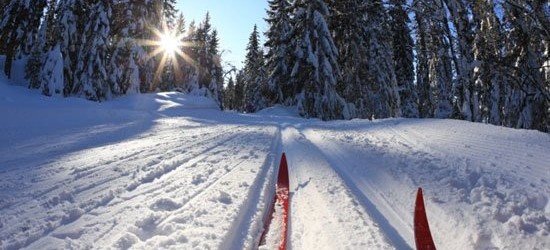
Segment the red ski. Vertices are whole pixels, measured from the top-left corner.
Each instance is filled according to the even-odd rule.
[[[287,236],[288,221],[289,209],[289,181],[288,168],[285,153],[282,153],[278,175],[276,188],[276,192],[273,200],[269,216],[264,224],[264,230],[262,234],[260,242],[260,246],[266,244],[266,237],[271,225],[274,218],[277,217],[278,221],[280,224],[280,230],[279,245],[278,250],[286,250]]]
[[[425,209],[424,201],[423,197],[422,188],[418,188],[416,200],[415,210],[414,217],[414,227],[415,241],[417,250],[435,250],[436,248],[430,232],[429,226]]]

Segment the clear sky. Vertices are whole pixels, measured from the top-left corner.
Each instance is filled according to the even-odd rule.
[[[267,0],[178,0],[178,8],[183,14],[188,25],[193,19],[198,23],[202,21],[207,11],[210,12],[212,26],[217,29],[220,41],[220,51],[223,51],[222,56],[223,61],[230,63],[238,68],[242,68],[242,61],[244,61],[245,51],[249,36],[253,29],[254,24],[258,25],[259,32],[262,34],[261,38],[264,42],[263,34],[266,30],[267,25],[263,19],[266,15],[267,4]]]

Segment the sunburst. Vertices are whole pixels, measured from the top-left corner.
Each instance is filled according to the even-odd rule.
[[[182,72],[179,63],[178,57],[192,65],[196,64],[190,56],[185,53],[183,49],[191,46],[191,44],[183,41],[186,34],[179,34],[177,31],[169,29],[165,22],[162,26],[162,30],[155,28],[151,28],[156,38],[155,40],[144,40],[140,42],[143,46],[153,47],[153,50],[148,54],[147,59],[148,60],[162,54],[155,73],[154,88],[155,89],[160,81],[163,70],[167,63],[171,63],[173,67],[177,81],[182,80]]]

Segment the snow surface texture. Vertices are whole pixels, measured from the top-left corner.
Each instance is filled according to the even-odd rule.
[[[272,201],[280,153],[286,151],[289,166],[291,199],[290,210],[289,249],[412,249],[414,245],[412,225],[415,193],[418,185],[424,188],[428,217],[436,245],[442,249],[550,249],[550,135],[535,131],[517,130],[463,121],[422,119],[388,119],[371,122],[364,120],[323,122],[298,118],[294,109],[271,108],[254,115],[219,112],[216,104],[208,99],[172,93],[127,96],[103,103],[95,103],[73,98],[47,98],[24,88],[0,83],[0,243],[0,249],[73,249],[104,248],[121,249],[255,249],[260,239],[266,214]]]

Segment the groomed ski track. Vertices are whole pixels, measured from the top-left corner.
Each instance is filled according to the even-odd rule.
[[[547,134],[533,131],[522,131],[457,121],[443,120],[390,119],[378,121],[323,122],[281,115],[280,111],[255,115],[224,113],[203,107],[181,108],[169,94],[157,96],[162,100],[147,108],[155,111],[128,116],[124,107],[108,108],[113,116],[126,114],[126,118],[100,120],[67,128],[60,125],[51,130],[65,129],[62,137],[53,133],[20,139],[0,146],[0,249],[49,249],[54,248],[77,249],[254,249],[257,245],[275,188],[276,173],[281,153],[286,151],[290,178],[290,223],[288,249],[414,249],[412,226],[415,193],[418,186],[424,187],[427,211],[435,243],[443,249],[505,249],[520,245],[528,249],[543,249],[550,245],[548,234],[550,206],[546,195],[550,192],[547,156],[550,140]],[[76,113],[96,111],[80,110]]]

